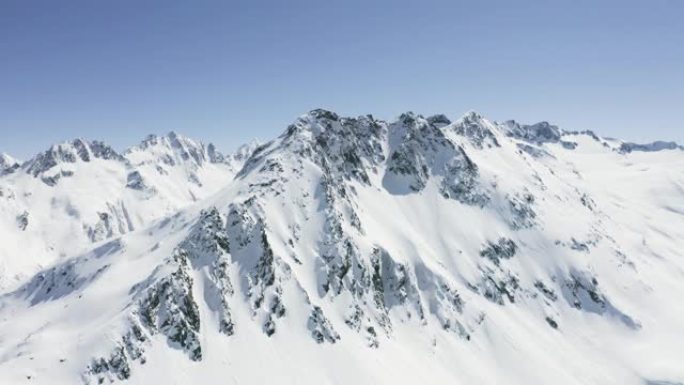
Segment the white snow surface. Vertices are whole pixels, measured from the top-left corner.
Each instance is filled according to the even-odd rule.
[[[40,155],[57,153],[73,155],[73,163],[57,157],[57,163],[51,167],[37,167],[35,158],[24,163],[20,169],[0,177],[0,289],[12,286],[59,258],[65,258],[92,248],[94,242],[145,227],[155,220],[174,213],[178,210],[211,195],[228,183],[242,166],[244,154],[236,160],[231,156],[212,162],[204,144],[173,133],[160,137],[150,136],[143,143],[128,150],[124,154],[105,159],[96,157],[90,148],[91,142],[81,139],[58,144]],[[141,178],[141,188],[131,188],[127,177],[136,172]],[[88,155],[86,162],[77,155],[77,143],[83,143]],[[253,150],[253,146],[241,149],[243,153]],[[28,170],[37,170],[37,175],[31,175]],[[26,218],[26,226],[21,225],[22,218]]]
[[[29,160],[0,181],[0,384],[128,383],[133,384],[418,384],[684,384],[684,161],[684,151],[678,148],[655,151],[619,151],[623,142],[588,133],[566,132],[545,123],[531,126],[492,122],[472,111],[453,123],[443,116],[427,117],[406,113],[390,124],[370,117],[342,118],[329,111],[315,110],[297,119],[281,136],[261,146],[253,144],[231,156],[212,155],[215,149],[176,134],[149,138],[115,158],[60,163],[34,177]],[[131,172],[138,172],[144,184],[129,188]],[[41,177],[65,174],[50,186]]]

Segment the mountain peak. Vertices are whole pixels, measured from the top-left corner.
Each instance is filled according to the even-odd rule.
[[[261,383],[278,378],[296,378],[305,383],[351,382],[418,383],[429,377],[434,384],[474,380],[492,384],[505,377],[508,383],[600,383],[612,378],[621,384],[679,383],[679,361],[670,354],[684,344],[680,330],[684,312],[672,310],[684,287],[677,270],[681,247],[677,233],[684,223],[676,189],[684,154],[676,150],[662,156],[644,154],[626,159],[613,153],[622,141],[604,147],[578,137],[579,151],[564,151],[560,146],[574,136],[546,122],[529,125],[495,123],[471,111],[453,123],[444,115],[423,116],[409,111],[388,123],[366,115],[354,118],[319,109],[301,116],[278,138],[261,147],[255,140],[223,158],[214,147],[173,132],[149,138],[126,153],[127,167],[94,160],[83,174],[56,188],[35,190],[34,178],[22,172],[0,180],[0,228],[7,242],[0,243],[0,263],[25,276],[17,279],[17,287],[0,294],[0,383],[66,384],[91,383],[202,382],[229,377],[239,384]],[[50,154],[80,162],[97,152],[93,143],[79,139],[50,148]],[[82,171],[81,166],[60,167],[38,178],[54,178],[61,172]],[[645,351],[662,354],[655,364],[638,356]],[[255,355],[267,363],[263,374],[254,368]],[[663,349],[662,333],[677,337]],[[534,150],[548,153],[552,158],[528,156]],[[351,352],[353,356],[342,365],[333,365]],[[236,176],[240,158],[248,160]],[[31,277],[37,264],[47,267]],[[647,148],[672,147],[664,142]],[[542,365],[529,358],[544,357]]]
[[[171,166],[189,161],[200,167],[204,162],[224,157],[218,153],[213,145],[209,148],[200,141],[195,140],[180,134],[172,130],[166,134],[161,136],[153,134],[149,135],[139,144],[130,148],[125,152],[126,156],[135,164],[154,162],[158,161]],[[208,148],[212,154],[208,154]]]
[[[91,141],[83,138],[77,138],[72,140],[54,144],[47,150],[40,153],[27,162],[26,167],[26,172],[35,176],[44,172],[61,163],[67,163],[88,162],[95,158],[109,160],[115,160],[122,161],[125,159],[120,155],[110,146],[100,141],[95,140]]]
[[[19,161],[9,155],[5,153],[0,153],[0,175],[12,172],[20,167]]]
[[[125,152],[125,156],[135,165],[147,163],[160,163],[167,166],[188,165],[193,169],[202,166],[206,163],[216,164],[225,163],[238,170],[244,162],[260,144],[255,140],[239,147],[234,154],[225,154],[219,151],[213,143],[207,143],[185,136],[175,131],[171,131],[161,136],[150,134],[138,145],[131,147]]]
[[[250,141],[238,147],[233,154],[233,156],[235,159],[244,161],[252,155],[256,149],[263,144],[257,139],[255,138]]]
[[[19,161],[13,157],[8,154],[3,152],[4,153],[0,153],[0,166],[4,166],[11,165],[18,163],[19,163]]]
[[[179,146],[183,144],[187,145],[198,146],[202,145],[201,141],[197,141],[181,134],[177,133],[177,132],[173,130],[163,135],[150,134],[138,145],[134,147],[139,147],[145,149],[154,146]]]
[[[172,130],[166,134],[166,138],[168,138],[171,143],[175,145],[199,147],[203,146],[203,142],[178,133]]]
[[[474,110],[469,110],[458,120],[466,120],[475,121],[483,119],[483,116],[478,112]]]
[[[493,130],[496,127],[490,123],[481,115],[473,110],[467,112],[452,125],[451,128],[456,134],[466,137],[476,148],[490,147],[499,147],[499,143]]]
[[[282,144],[289,146],[293,146],[301,150],[308,147],[313,141],[326,142],[332,140],[352,140],[348,137],[354,136],[365,137],[369,135],[374,135],[374,132],[378,127],[379,122],[371,115],[363,115],[356,117],[342,117],[336,113],[328,110],[320,109],[315,109],[301,116],[294,122],[288,126],[286,130],[280,137]]]
[[[547,143],[556,143],[561,141],[562,131],[555,125],[553,125],[546,121],[541,121],[531,125],[523,125],[513,120],[510,120],[504,123],[504,125],[508,131],[507,134],[515,138],[538,144]]]
[[[451,120],[445,115],[443,114],[437,114],[428,117],[427,120],[431,125],[433,125],[442,127],[451,124]]]
[[[340,119],[340,118],[338,114],[332,111],[320,108],[316,109],[314,109],[308,112],[306,115],[310,116],[316,119],[320,119],[336,121]]]

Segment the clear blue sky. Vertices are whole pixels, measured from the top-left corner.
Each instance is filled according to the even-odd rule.
[[[145,134],[173,130],[208,141],[228,150],[254,137],[269,139],[280,133],[297,116],[317,106],[352,115],[370,113],[389,120],[407,109],[426,114],[442,112],[454,118],[472,108],[495,120],[516,119],[527,123],[546,119],[568,129],[594,129],[597,133],[639,141],[663,139],[684,140],[684,0],[602,1],[319,1],[61,1],[1,0],[0,5],[0,150],[25,158],[57,141],[80,136],[105,140],[120,149],[139,141]]]

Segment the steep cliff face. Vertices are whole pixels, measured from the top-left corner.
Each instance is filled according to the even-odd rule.
[[[93,234],[114,239],[52,265],[0,299],[0,381],[111,383],[262,382],[310,383],[341,382],[413,383],[430,378],[433,383],[595,383],[634,384],[682,381],[677,345],[684,342],[677,330],[684,320],[684,309],[676,299],[684,290],[679,277],[684,268],[679,254],[683,220],[684,153],[678,150],[625,153],[618,143],[587,133],[568,133],[546,123],[531,126],[492,122],[474,112],[452,122],[442,114],[426,118],[409,112],[390,123],[367,116],[347,119],[329,111],[315,110],[298,119],[277,139],[253,149],[239,172],[220,192],[151,224],[119,236],[105,222]],[[181,143],[177,159],[191,161],[190,170],[219,158],[209,150]],[[656,363],[641,359],[644,351],[660,358]],[[165,142],[150,139],[150,147]]]

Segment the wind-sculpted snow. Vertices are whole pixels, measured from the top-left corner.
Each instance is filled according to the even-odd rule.
[[[563,131],[545,122],[534,125],[491,122],[474,111],[453,122],[443,115],[402,114],[395,122],[384,122],[369,115],[351,119],[323,109],[299,117],[280,137],[231,156],[178,135],[152,137],[124,155],[132,165],[121,168],[117,185],[148,204],[136,205],[125,199],[98,208],[96,220],[78,231],[87,231],[92,251],[68,253],[0,297],[0,383],[232,383],[463,383],[653,384],[683,382],[680,327],[684,320],[681,250],[683,215],[684,157],[680,151],[620,152],[621,142],[582,132]],[[135,220],[170,191],[159,177],[182,176],[182,188],[199,189],[206,166],[244,164],[234,178],[228,178],[219,191],[145,222]],[[41,219],[35,210],[12,212],[13,233],[30,237]],[[16,205],[19,194],[11,184],[0,189],[3,205]],[[59,189],[83,173],[83,169],[53,168],[75,173],[46,188]]]

